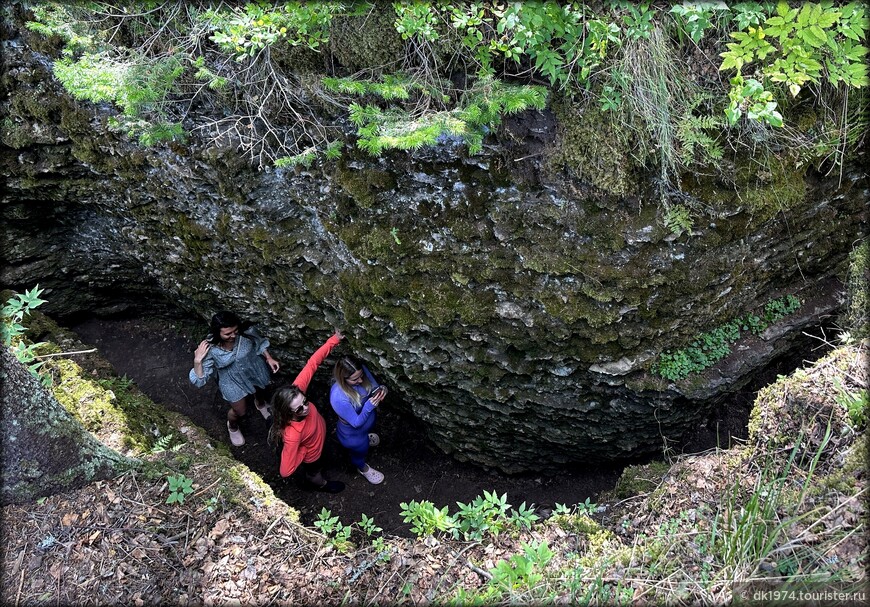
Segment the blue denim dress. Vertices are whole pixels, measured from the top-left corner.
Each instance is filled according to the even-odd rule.
[[[224,399],[230,402],[236,402],[255,392],[255,388],[264,388],[269,384],[271,372],[262,354],[270,346],[269,341],[261,336],[251,327],[237,337],[234,349],[230,352],[216,346],[211,347],[202,363],[203,377],[198,377],[194,369],[190,369],[189,378],[191,383],[198,387],[204,386],[213,374],[217,373],[219,388]]]

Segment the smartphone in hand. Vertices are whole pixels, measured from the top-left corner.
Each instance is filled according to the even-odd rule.
[[[366,398],[367,400],[372,398],[378,396],[383,393],[385,389],[384,388],[383,386],[378,386],[372,390],[368,395]]]

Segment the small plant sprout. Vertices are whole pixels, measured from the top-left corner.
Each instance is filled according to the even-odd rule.
[[[341,550],[349,548],[349,540],[352,530],[351,526],[342,524],[337,516],[333,516],[330,510],[324,507],[319,514],[314,526],[327,536],[329,543]]]
[[[401,245],[401,242],[398,236],[398,230],[395,226],[390,230],[390,234],[393,238],[397,245]]]
[[[591,502],[590,498],[587,497],[585,501],[581,503],[577,504],[577,510],[579,514],[584,514],[589,515],[594,514],[597,508],[597,504]]]
[[[565,504],[560,503],[556,503],[553,513],[556,515],[570,515],[572,511],[570,507]]]
[[[518,530],[526,529],[527,530],[531,529],[533,524],[540,519],[534,512],[534,507],[527,507],[525,501],[517,509],[512,510],[509,519],[511,525]]]
[[[374,533],[380,533],[383,531],[381,527],[377,526],[373,518],[370,517],[364,513],[362,513],[361,520],[358,524],[359,528],[364,532],[367,537],[371,537]]]
[[[217,508],[219,500],[220,495],[215,495],[205,500],[204,509],[209,513],[213,513]]]
[[[171,475],[167,477],[167,482],[170,490],[170,494],[166,501],[167,504],[183,504],[187,496],[193,492],[192,483],[191,479],[182,474],[175,476]]]

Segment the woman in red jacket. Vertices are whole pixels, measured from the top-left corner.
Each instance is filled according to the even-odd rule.
[[[344,336],[337,330],[309,359],[303,369],[290,386],[279,389],[274,394],[271,402],[273,410],[273,423],[269,433],[269,442],[276,443],[280,440],[283,444],[280,462],[280,473],[282,477],[288,477],[299,469],[303,474],[306,481],[316,490],[336,493],[344,489],[344,482],[325,480],[317,462],[321,455],[326,433],[325,423],[314,403],[308,400],[306,391],[313,376],[317,369]]]

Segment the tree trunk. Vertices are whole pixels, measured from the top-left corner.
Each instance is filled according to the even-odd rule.
[[[0,430],[3,434],[0,440],[0,505],[31,501],[41,497],[77,488],[94,481],[113,477],[136,462],[110,449],[95,439],[15,357],[7,347],[0,347]]]

